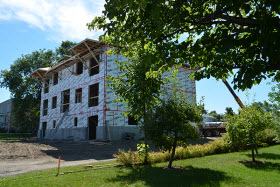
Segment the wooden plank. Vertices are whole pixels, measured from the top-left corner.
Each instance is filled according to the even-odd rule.
[[[91,69],[92,69],[99,66],[100,65],[95,65],[95,66],[88,68]]]
[[[63,65],[69,72],[77,76],[78,74],[68,69],[69,68],[65,65]]]
[[[85,46],[86,46],[93,57],[100,66],[100,63],[92,51],[89,47],[87,43],[85,42],[84,41]]]
[[[39,80],[38,80],[32,76],[33,79],[43,88],[44,88],[42,84],[41,84]]]
[[[36,71],[36,72],[46,85],[49,86],[49,84],[45,81],[45,77],[44,79],[40,73],[37,72],[39,71]]]

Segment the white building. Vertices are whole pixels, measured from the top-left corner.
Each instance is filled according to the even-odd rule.
[[[0,128],[7,131],[7,133],[10,129],[11,128],[10,123],[14,122],[13,121],[13,117],[12,112],[13,108],[12,103],[12,99],[10,99],[5,101],[1,103],[0,104]]]
[[[113,54],[109,57],[106,53],[110,48],[103,43],[99,41],[89,39],[85,39],[70,50],[76,55],[52,67],[46,68],[40,68],[31,74],[43,87],[41,95],[41,103],[40,124],[38,134],[38,138],[55,139],[105,139],[110,138],[113,140],[123,139],[126,134],[135,134],[135,138],[141,138],[138,127],[132,117],[123,116],[120,114],[126,111],[126,105],[123,103],[114,103],[113,101],[116,97],[110,88],[106,87],[107,75],[117,76],[121,73],[118,69],[115,60],[122,62],[129,60],[122,56]],[[191,100],[193,98],[196,91],[195,82],[189,79],[189,76],[194,70],[185,67],[179,69],[178,76],[185,91]],[[171,87],[163,86],[162,89],[171,89]]]

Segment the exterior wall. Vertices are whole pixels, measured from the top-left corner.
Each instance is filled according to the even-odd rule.
[[[121,115],[127,110],[127,106],[123,103],[115,103],[113,100],[117,97],[111,89],[106,86],[106,76],[112,75],[113,76],[117,76],[121,74],[115,62],[115,60],[122,62],[129,60],[121,55],[112,54],[111,56],[107,56],[105,52],[100,55],[100,65],[99,74],[89,77],[88,70],[84,67],[82,74],[77,76],[70,73],[70,70],[75,72],[75,65],[67,69],[65,69],[59,72],[59,80],[57,85],[53,85],[52,79],[50,82],[49,93],[44,94],[43,88],[42,91],[40,125],[37,137],[42,138],[42,123],[47,121],[47,126],[46,133],[44,138],[49,139],[54,130],[53,125],[53,120],[56,120],[56,125],[60,125],[53,139],[83,139],[85,140],[89,138],[88,121],[88,117],[98,115],[98,126],[96,129],[96,139],[106,139],[109,137],[106,125],[108,125],[110,130],[111,140],[117,140],[124,139],[127,133],[134,134],[136,139],[142,138],[143,136],[136,125],[128,125],[128,117]],[[185,68],[180,68],[177,75],[183,89],[185,89],[185,93],[189,95],[189,101],[193,101],[195,92],[195,82],[188,79],[192,71]],[[96,83],[99,83],[99,104],[95,107],[88,107],[89,86]],[[68,89],[70,89],[70,105],[69,112],[63,117],[64,113],[61,112],[61,101],[62,97],[61,92]],[[75,90],[82,87],[82,103],[75,103]],[[43,101],[48,98],[48,114],[43,117]],[[53,96],[57,96],[57,109],[51,109],[52,99]],[[166,85],[161,88],[167,91],[173,90],[172,89],[171,85]],[[74,118],[78,117],[78,124],[76,128],[74,125]],[[86,62],[88,66],[91,57],[90,55]],[[171,75],[171,72],[167,72],[163,75],[166,76]],[[103,47],[104,52],[110,48]]]
[[[12,111],[13,110],[12,103],[12,99],[10,99],[5,101],[1,103],[0,104],[0,128],[8,129],[9,128],[7,124],[13,122],[13,118]]]
[[[106,61],[106,56],[104,53],[100,55],[100,62],[99,73],[93,76],[89,76],[88,68],[83,67],[83,73],[79,75],[75,75],[70,72],[71,71],[75,72],[76,68],[76,64],[70,67],[59,72],[59,77],[58,84],[53,85],[53,80],[50,81],[49,93],[44,94],[44,89],[42,89],[41,109],[40,118],[40,125],[38,135],[38,137],[42,137],[42,123],[47,121],[46,139],[49,139],[52,131],[54,130],[53,125],[53,120],[56,120],[56,125],[59,125],[58,131],[53,138],[58,139],[88,139],[88,132],[84,129],[87,129],[88,125],[88,117],[98,115],[98,126],[103,126],[104,102],[105,73]],[[99,83],[99,97],[98,106],[88,107],[88,101],[89,85],[96,84],[94,83]],[[63,114],[61,108],[62,92],[70,88],[70,105],[68,114],[63,118],[64,112]],[[82,87],[82,103],[75,103],[75,90]],[[48,114],[45,116],[43,116],[43,101],[48,98]],[[57,108],[51,110],[52,101],[52,97],[57,96]],[[78,122],[77,126],[74,126],[74,119],[76,116],[78,118]],[[89,67],[90,56],[86,61],[86,62]],[[63,119],[62,124],[60,125],[60,119]]]
[[[189,79],[189,76],[196,70],[191,70],[184,67],[180,67],[179,69],[178,67],[178,71],[176,74],[177,79],[180,85],[176,85],[177,89],[179,89],[184,92],[188,99],[188,102],[195,102],[196,104],[196,96],[195,98],[196,92],[196,88],[195,81]],[[173,90],[175,88],[172,88],[172,83],[168,83],[170,84],[164,85],[161,88],[167,93]],[[162,75],[165,77],[168,76],[172,76],[172,72],[171,71],[170,72],[166,72]],[[166,95],[165,93],[164,98],[167,99],[167,94]]]

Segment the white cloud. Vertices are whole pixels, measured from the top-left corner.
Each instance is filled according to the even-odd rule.
[[[0,20],[19,20],[25,22],[31,26],[40,29],[49,33],[50,39],[58,41],[67,40],[79,41],[87,37],[97,39],[100,34],[102,34],[102,31],[89,31],[87,28],[86,23],[90,22],[96,16],[100,16],[104,8],[105,0],[92,0],[88,1],[84,0],[0,0]]]

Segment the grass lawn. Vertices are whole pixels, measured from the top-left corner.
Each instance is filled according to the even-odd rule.
[[[255,159],[265,162],[256,164],[252,163],[240,162],[246,160],[251,160],[250,151],[232,153],[208,156],[177,161],[172,165],[182,166],[184,169],[171,169],[173,170],[162,169],[161,166],[167,166],[167,163],[155,164],[151,166],[140,166],[129,168],[118,167],[101,169],[55,176],[47,176],[55,173],[57,170],[47,170],[34,173],[28,173],[7,178],[0,179],[0,186],[122,186],[126,185],[137,186],[229,186],[280,186],[280,145],[277,145],[259,149],[259,154]],[[63,168],[61,172],[79,170],[84,168],[81,166]],[[95,164],[109,164],[107,162]],[[114,161],[109,162],[114,164]]]

